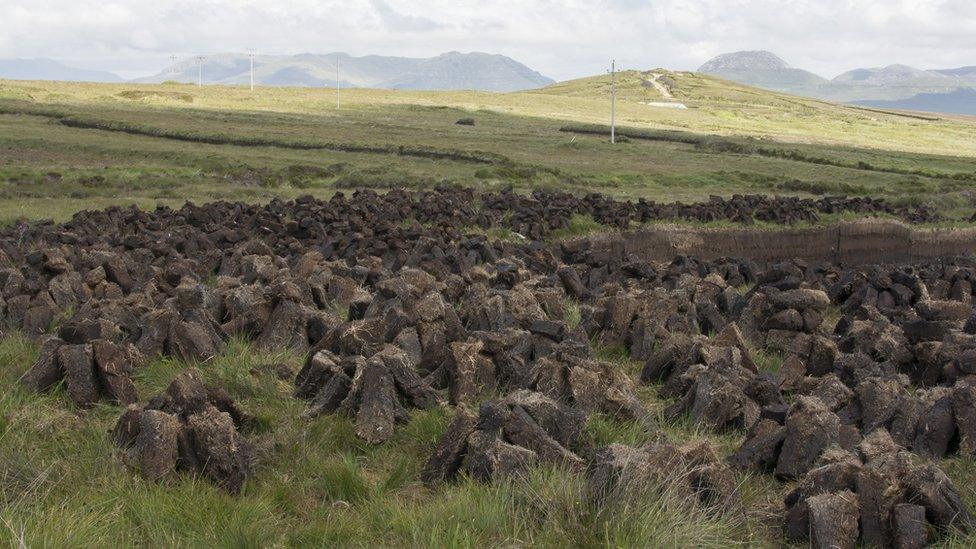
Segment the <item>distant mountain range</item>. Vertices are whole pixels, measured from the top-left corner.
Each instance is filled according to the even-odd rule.
[[[831,79],[791,66],[775,54],[765,51],[745,51],[720,55],[700,66],[699,72],[762,88],[834,101],[874,107],[976,115],[976,66],[933,70],[923,70],[903,65],[850,70]],[[330,87],[336,85],[336,65],[339,64],[339,86],[346,87],[421,90],[475,90],[505,92],[538,88],[553,84],[553,80],[508,57],[493,54],[451,52],[429,58],[374,56],[355,57],[344,53],[254,56],[255,83],[266,86]],[[0,59],[0,78],[27,80],[51,80],[105,82],[124,82],[122,78],[110,72],[74,68],[49,59]],[[250,81],[250,59],[246,54],[225,53],[205,56],[201,66],[204,84],[247,85]],[[197,82],[199,65],[196,58],[188,58],[168,67],[156,75],[130,81],[135,83]]]
[[[970,88],[960,88],[951,92],[945,93],[926,93],[918,94],[910,98],[901,100],[891,100],[857,101],[851,102],[854,104],[879,108],[924,111],[953,114],[976,115],[976,89]]]
[[[374,56],[354,57],[345,53],[305,54],[290,56],[254,56],[255,83],[270,86],[306,86],[311,87],[332,86],[336,85],[336,64],[339,63],[339,86],[344,87],[425,90],[475,90],[505,92],[542,87],[555,82],[509,57],[495,54],[450,52],[430,58],[417,58]],[[202,64],[204,83],[235,84],[247,84],[250,80],[250,61],[247,55],[228,53],[206,57]],[[140,82],[161,82],[165,81],[198,82],[198,64],[195,58],[172,65],[153,77],[136,80]]]
[[[976,67],[965,67],[952,69],[924,70],[898,64],[880,68],[867,68],[851,70],[829,80],[811,72],[792,67],[773,53],[762,51],[747,51],[719,55],[700,67],[698,71],[737,82],[772,90],[836,101],[876,107],[976,115]]]
[[[81,69],[70,67],[49,59],[0,59],[0,78],[23,80],[52,80],[98,82],[123,82],[122,78],[110,72],[102,71]]]
[[[555,82],[509,57],[494,54],[449,52],[432,58],[417,58],[374,56],[355,57],[344,53],[316,54],[303,54],[291,56],[254,56],[255,83],[266,86],[300,86],[311,87],[334,86],[336,82],[336,64],[339,64],[339,86],[347,87],[423,90],[473,90],[505,92],[543,87]],[[76,69],[48,59],[0,60],[0,78],[28,80],[53,80],[107,82],[123,82],[121,77],[107,72]],[[245,54],[224,53],[205,57],[201,66],[204,84],[244,85],[250,83],[250,58]],[[190,58],[168,67],[155,76],[131,80],[138,83],[160,83],[166,81],[196,83],[198,79],[198,60]]]

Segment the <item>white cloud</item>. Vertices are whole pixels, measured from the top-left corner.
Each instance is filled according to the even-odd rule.
[[[603,72],[612,56],[624,67],[693,69],[714,54],[743,49],[769,49],[793,64],[829,76],[854,67],[904,63],[925,68],[976,65],[976,4],[970,0],[601,0],[279,0],[275,2],[251,0],[0,0],[0,57],[49,57],[88,67],[121,70],[153,70],[168,62],[168,56],[254,49],[267,53],[347,51],[354,54],[427,56],[451,50],[496,52],[509,55],[552,77],[566,78]]]

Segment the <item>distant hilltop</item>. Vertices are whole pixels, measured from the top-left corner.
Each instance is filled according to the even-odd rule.
[[[711,73],[732,70],[787,70],[791,68],[787,63],[773,53],[765,51],[744,51],[740,52],[723,54],[715,57],[700,67],[698,72]]]
[[[412,58],[369,55],[358,57],[339,52],[326,54],[272,55],[255,55],[254,60],[255,84],[267,86],[321,87],[336,85],[336,64],[339,64],[339,86],[344,87],[377,88],[415,90],[471,90],[504,92],[540,88],[555,81],[508,57],[498,54],[449,52],[430,58]],[[23,80],[51,80],[105,82],[124,82],[122,78],[112,73],[73,68],[49,59],[0,60],[0,78]],[[247,54],[223,53],[204,56],[202,75],[205,84],[245,85],[250,83],[250,59]],[[154,76],[132,80],[138,83],[161,83],[167,81],[196,83],[198,79],[198,61],[196,57],[189,57],[166,68]]]
[[[868,106],[976,115],[976,67],[965,67],[952,69],[924,70],[901,64],[893,64],[885,67],[856,69],[845,72],[832,79],[827,79],[808,71],[792,67],[778,56],[768,51],[742,51],[718,55],[701,66],[699,72],[762,88],[830,100]]]
[[[783,91],[817,88],[828,84],[828,81],[810,72],[792,67],[775,54],[765,51],[744,51],[720,55],[710,60],[699,68],[699,72],[715,75],[734,81],[768,89]]]
[[[320,87],[336,85],[336,65],[339,65],[339,86],[347,87],[422,90],[475,90],[504,92],[537,88],[551,84],[553,80],[506,56],[484,53],[468,53],[450,52],[430,58],[417,58],[374,56],[356,57],[339,52],[326,54],[302,54],[290,56],[256,55],[254,59],[255,80],[259,85]],[[250,82],[250,59],[246,54],[227,53],[208,56],[203,61],[203,83],[246,84]],[[198,63],[195,58],[176,63],[154,76],[137,80],[139,82],[161,82],[165,81],[198,82]]]

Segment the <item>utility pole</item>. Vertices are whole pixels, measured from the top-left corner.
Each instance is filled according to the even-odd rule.
[[[205,58],[204,56],[199,56],[197,57],[198,63],[198,87],[202,87],[202,70],[203,62]]]
[[[177,56],[173,53],[170,57],[172,63],[172,67],[171,67],[174,71],[175,74],[177,72],[176,67]]]
[[[254,50],[249,48],[250,68],[250,91],[253,92],[254,90]]]
[[[340,107],[340,60],[337,54],[336,61],[336,89],[337,111]]]
[[[612,60],[611,69],[611,144],[615,144],[615,100],[616,96],[615,77],[615,60]]]

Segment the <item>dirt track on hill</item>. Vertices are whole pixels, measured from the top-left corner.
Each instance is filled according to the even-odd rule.
[[[667,261],[679,255],[688,255],[708,260],[724,257],[736,257],[762,262],[771,262],[789,259],[800,259],[808,261],[825,261],[849,265],[859,265],[871,263],[903,263],[922,260],[971,255],[976,251],[976,229],[915,229],[899,222],[870,220],[844,223],[827,227],[796,229],[767,230],[751,228],[711,229],[665,226],[589,238],[590,245],[597,248],[623,247],[625,253],[632,253],[642,260]]]
[[[656,90],[661,94],[662,98],[670,100],[675,98],[668,88],[659,82],[660,74],[653,73],[649,81]]]

